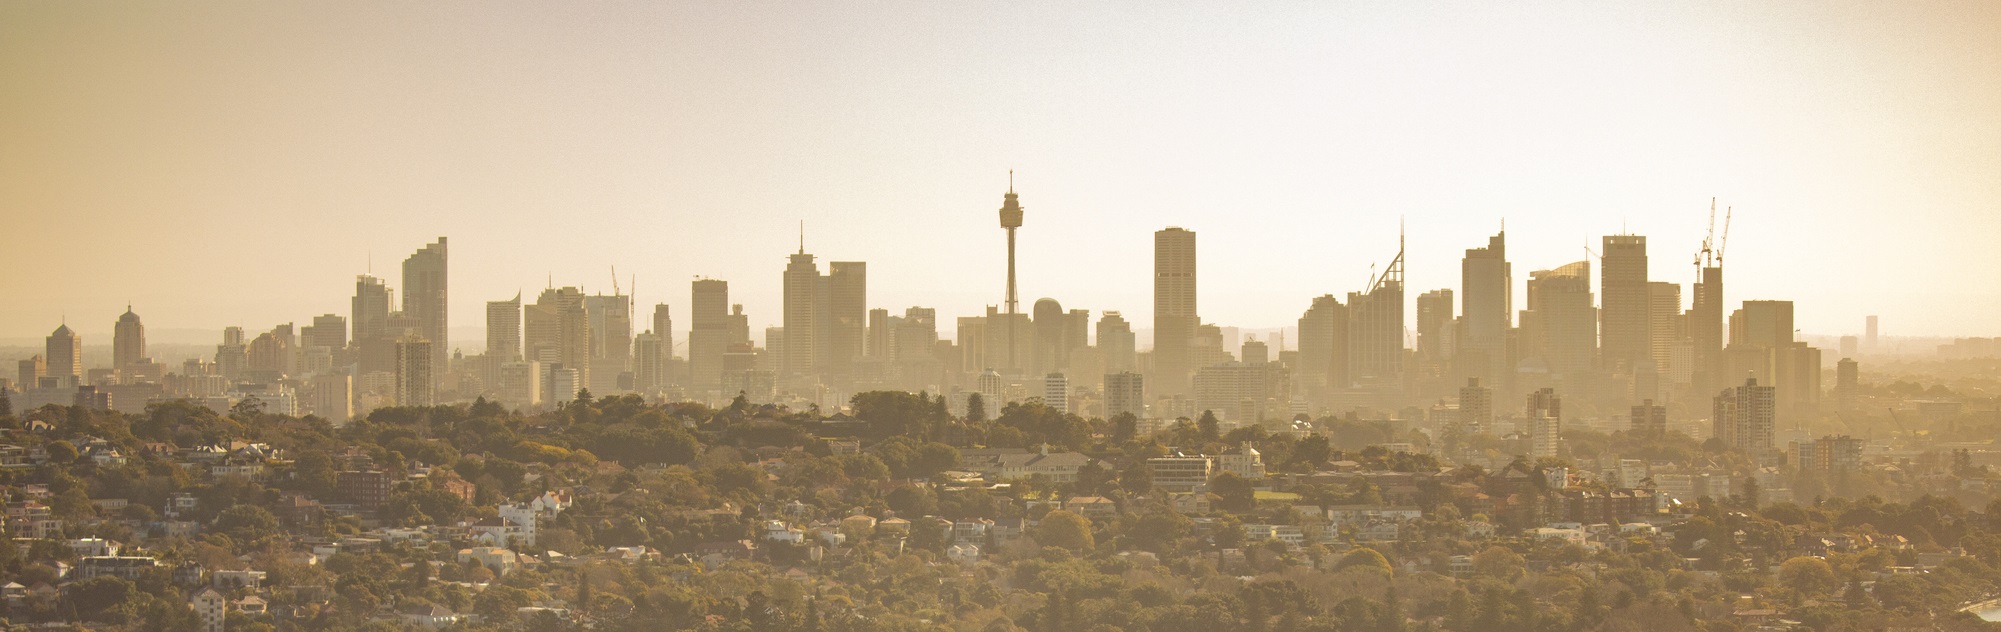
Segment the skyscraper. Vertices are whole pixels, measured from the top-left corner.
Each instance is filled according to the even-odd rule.
[[[348,329],[346,319],[336,314],[323,314],[313,318],[312,324],[301,328],[302,345],[307,348],[319,347],[331,350],[337,353],[343,350],[347,345]]]
[[[1196,233],[1177,227],[1168,227],[1155,233],[1154,294],[1154,367],[1153,386],[1156,393],[1162,395],[1180,395],[1189,393],[1191,375],[1191,345],[1200,321],[1197,310],[1197,280]]]
[[[1770,386],[1758,386],[1757,379],[1747,379],[1743,385],[1725,389],[1714,399],[1712,436],[1723,440],[1726,445],[1749,453],[1762,461],[1773,450],[1775,425],[1774,388]]]
[[[1456,347],[1454,327],[1455,315],[1454,292],[1450,289],[1440,289],[1421,294],[1416,298],[1417,356],[1420,361],[1433,369],[1441,367],[1451,358]]]
[[[1867,348],[1874,352],[1878,343],[1878,330],[1879,320],[1877,315],[1869,315],[1866,319],[1866,326],[1865,341]]]
[[[540,363],[547,370],[574,370],[579,387],[589,387],[592,335],[583,292],[576,287],[546,288],[534,303],[523,307],[523,351],[526,359]],[[550,402],[572,399],[576,392],[560,392],[543,389]]]
[[[1648,262],[1645,237],[1636,235],[1611,235],[1603,237],[1601,301],[1601,350],[1604,369],[1635,372],[1642,363],[1652,359],[1649,311]]]
[[[1404,305],[1403,300],[1404,254],[1400,239],[1399,251],[1382,273],[1372,280],[1368,292],[1349,292],[1348,350],[1348,379],[1365,385],[1386,386],[1401,384],[1404,334]]]
[[[1459,390],[1458,409],[1459,435],[1466,436],[1489,432],[1493,425],[1493,394],[1490,388],[1482,386],[1478,378],[1468,378],[1467,384]]]
[[[432,380],[442,380],[449,352],[448,333],[447,239],[441,236],[435,243],[426,246],[403,261],[403,313],[415,322],[423,339],[430,341]]]
[[[590,369],[586,378],[588,387],[598,394],[609,394],[626,390],[620,386],[622,378],[628,386],[630,381],[633,326],[631,297],[614,286],[614,294],[589,296],[584,299],[584,308],[590,324]]]
[[[893,329],[891,325],[889,311],[883,307],[868,310],[867,323],[867,339],[864,350],[864,356],[875,358],[890,359],[890,352],[893,336]]]
[[[433,374],[436,366],[430,363],[434,355],[431,341],[419,339],[404,339],[396,342],[397,367],[396,372],[396,401],[398,406],[430,406],[436,404],[436,378]]]
[[[785,330],[785,346],[780,356],[779,375],[786,377],[816,375],[818,366],[816,356],[821,311],[822,281],[813,255],[803,252],[803,243],[801,250],[790,257],[783,278],[784,303],[783,308],[783,326]]]
[[[139,316],[134,313],[128,304],[128,310],[119,317],[114,326],[113,355],[113,368],[123,372],[146,357],[146,349],[145,330]]]
[[[1034,372],[1043,374],[1065,372],[1068,367],[1069,338],[1067,328],[1070,319],[1056,299],[1044,298],[1036,301],[1033,308],[1034,356],[1030,369]]]
[[[84,373],[82,355],[82,339],[63,323],[46,338],[46,367],[45,376],[67,379],[73,384],[80,381]]]
[[[1692,383],[1700,392],[1711,392],[1722,387],[1725,376],[1724,344],[1724,288],[1723,269],[1719,265],[1698,265],[1698,280],[1692,287],[1691,305],[1686,317],[1685,328],[1691,345]]]
[[[659,347],[658,360],[661,368],[656,387],[664,387],[676,382],[673,373],[674,344],[672,320],[668,303],[660,303],[655,306],[652,317],[652,332],[658,337]]]
[[[1571,263],[1554,269],[1532,272],[1527,285],[1527,301],[1530,308],[1523,313],[1523,356],[1541,358],[1549,372],[1567,379],[1578,378],[1593,366],[1598,338],[1596,310],[1593,305],[1589,260]]]
[[[1842,358],[1837,364],[1835,392],[1838,412],[1845,413],[1852,412],[1855,408],[1855,401],[1859,385],[1859,363],[1852,358]]]
[[[489,301],[486,305],[486,354],[496,367],[507,362],[515,362],[522,359],[522,309],[520,293],[515,297],[505,301]]]
[[[1115,373],[1110,373],[1104,376],[1105,415],[1107,419],[1123,414],[1130,414],[1138,418],[1146,417],[1144,394],[1144,378],[1139,374],[1128,370]]]
[[[1462,364],[1461,370],[1468,376],[1480,377],[1492,383],[1500,379],[1509,365],[1507,355],[1507,337],[1513,322],[1511,264],[1506,260],[1505,231],[1490,237],[1487,247],[1467,249],[1462,260],[1462,332],[1455,355]]]
[[[1098,344],[1107,374],[1113,374],[1136,370],[1136,337],[1129,324],[1118,311],[1107,311],[1102,314],[1097,326],[1097,336]]]
[[[18,381],[20,390],[24,390],[36,388],[41,378],[47,375],[46,359],[44,355],[38,354],[18,362]]]
[[[1676,283],[1655,281],[1648,283],[1649,308],[1648,312],[1650,357],[1661,374],[1668,374],[1672,367],[1671,357],[1673,345],[1683,338],[1681,323],[1681,287]]]
[[[1552,388],[1543,388],[1529,395],[1524,413],[1528,424],[1529,455],[1531,458],[1556,457],[1559,451],[1561,431],[1561,401]]]
[[[732,339],[728,282],[715,279],[696,279],[692,284],[688,361],[690,385],[696,388],[713,390],[719,387],[723,366],[723,356]]]
[[[867,324],[867,303],[866,262],[829,262],[828,273],[824,282],[826,286],[825,313],[822,318],[825,337],[822,347],[824,354],[822,371],[835,383],[845,386],[852,383],[855,361],[864,355]]]
[[[1298,321],[1298,365],[1299,383],[1305,393],[1323,400],[1330,393],[1348,386],[1348,339],[1349,317],[1348,308],[1331,294],[1314,298],[1308,309]]]

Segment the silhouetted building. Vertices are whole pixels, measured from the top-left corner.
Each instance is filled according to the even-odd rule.
[[[1490,237],[1488,247],[1467,249],[1462,260],[1462,301],[1461,332],[1455,353],[1466,375],[1494,382],[1503,376],[1509,366],[1507,354],[1507,338],[1512,325],[1512,283],[1511,266],[1506,258],[1505,231]]]
[[[1156,395],[1170,395],[1188,394],[1192,369],[1191,348],[1198,324],[1196,233],[1177,227],[1169,227],[1155,233],[1154,266],[1154,371],[1152,381]]]
[[[430,343],[431,361],[429,366],[439,369],[431,376],[435,384],[443,378],[442,367],[446,366],[449,355],[447,263],[446,237],[439,237],[437,241],[417,251],[403,262],[403,296],[402,311],[415,322],[421,337]]]
[[[1612,235],[1603,237],[1601,300],[1601,325],[1600,346],[1604,369],[1627,373],[1633,372],[1643,363],[1651,360],[1650,307],[1650,292],[1648,284],[1648,261],[1645,237],[1636,235]]]
[[[73,385],[81,381],[84,374],[82,354],[83,343],[81,337],[63,323],[45,339],[45,376],[66,379]]]

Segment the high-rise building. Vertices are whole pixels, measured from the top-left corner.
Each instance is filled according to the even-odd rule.
[[[523,357],[523,322],[521,297],[518,292],[516,297],[503,301],[490,301],[486,303],[486,354],[492,366],[496,368],[507,363],[520,361]]]
[[[1711,392],[1721,388],[1725,378],[1725,356],[1723,271],[1720,265],[1698,266],[1698,280],[1692,288],[1691,305],[1686,317],[1685,328],[1691,345],[1692,383],[1702,392]]]
[[[1042,400],[1045,406],[1057,412],[1066,414],[1070,412],[1070,389],[1067,377],[1061,373],[1051,373],[1044,377]]]
[[[1522,315],[1522,355],[1540,359],[1550,372],[1566,379],[1577,379],[1592,368],[1597,354],[1597,316],[1591,288],[1589,260],[1571,263],[1554,269],[1532,272],[1527,285],[1527,301],[1529,308]]]
[[[1667,429],[1667,415],[1665,406],[1656,404],[1651,399],[1647,399],[1632,407],[1629,420],[1631,431],[1656,435],[1664,434]]]
[[[435,369],[432,378],[434,382],[442,380],[450,349],[448,338],[448,268],[446,238],[441,236],[436,242],[428,245],[414,253],[403,262],[402,311],[416,323],[422,338],[430,342],[431,360],[430,367]]]
[[[498,400],[507,405],[519,408],[539,406],[542,402],[542,387],[545,381],[542,365],[534,361],[517,361],[500,365],[496,391]]]
[[[1314,298],[1309,308],[1297,322],[1299,384],[1306,394],[1323,401],[1328,394],[1347,387],[1349,383],[1348,369],[1349,309],[1331,294]]]
[[[1858,336],[1849,335],[1840,337],[1838,344],[1838,349],[1840,357],[1845,358],[1852,358],[1859,355],[1860,347],[1860,340]]]
[[[1416,307],[1417,359],[1433,371],[1442,368],[1452,357],[1456,347],[1454,326],[1455,316],[1454,292],[1450,289],[1440,289],[1424,293],[1418,296],[1415,302]]]
[[[1668,374],[1672,369],[1672,352],[1674,345],[1684,337],[1681,325],[1682,318],[1680,285],[1674,283],[1655,281],[1648,284],[1649,308],[1648,312],[1650,356],[1660,374]]]
[[[688,336],[689,352],[688,358],[690,386],[699,389],[718,389],[720,384],[723,356],[732,340],[731,316],[727,281],[713,279],[698,279],[693,282],[690,314],[691,328]]]
[[[664,375],[666,367],[665,356],[661,349],[662,343],[661,337],[650,330],[634,336],[633,372],[634,388],[642,392],[652,392],[664,386]]]
[[[1399,251],[1382,273],[1372,280],[1370,289],[1366,292],[1350,292],[1348,296],[1348,378],[1359,384],[1381,387],[1400,384],[1402,380],[1402,363],[1404,352],[1404,253],[1400,239]]]
[[[826,288],[825,311],[822,325],[824,332],[822,370],[836,384],[847,385],[852,383],[854,375],[854,363],[864,355],[867,324],[866,262],[829,262],[828,273],[824,281]]]
[[[1877,349],[1878,341],[1878,330],[1879,320],[1877,315],[1869,315],[1866,319],[1866,326],[1865,341],[1867,346],[1872,352]]]
[[[321,347],[338,353],[346,348],[348,332],[346,318],[336,314],[322,314],[313,318],[312,324],[301,328],[301,343],[306,348]]]
[[[1156,394],[1169,396],[1189,393],[1192,367],[1191,348],[1200,320],[1198,314],[1196,233],[1177,227],[1168,227],[1155,233],[1154,268],[1154,363],[1153,386]]]
[[[1561,431],[1561,401],[1552,388],[1542,388],[1528,396],[1525,412],[1528,428],[1528,454],[1531,458],[1554,457],[1559,454]]]
[[[864,349],[864,356],[875,358],[890,359],[890,352],[894,331],[890,323],[890,315],[888,310],[884,308],[877,308],[868,310],[867,339]]]
[[[1466,436],[1490,432],[1493,427],[1494,416],[1493,409],[1493,394],[1491,389],[1481,384],[1479,378],[1469,378],[1467,385],[1459,389],[1458,410],[1459,435]]]
[[[382,279],[365,274],[357,276],[355,294],[351,301],[351,314],[352,340],[358,342],[389,335],[388,320],[391,309],[392,296]]]
[[[546,288],[534,304],[523,306],[523,351],[525,359],[541,363],[548,370],[573,370],[580,387],[587,387],[590,379],[592,334],[584,294],[576,287]],[[558,400],[567,400],[574,396],[574,390],[560,394],[543,389]]]
[[[1107,420],[1122,414],[1130,414],[1137,418],[1146,418],[1145,403],[1144,380],[1141,374],[1131,371],[1123,371],[1116,373],[1109,373],[1104,376],[1104,389],[1105,413]]]
[[[114,326],[113,355],[113,368],[123,372],[146,357],[145,329],[139,317],[128,304],[128,310],[118,318]]]
[[[659,338],[659,347],[658,360],[661,372],[658,376],[658,382],[655,387],[665,387],[676,382],[673,367],[674,350],[673,325],[668,303],[660,303],[655,306],[652,317],[652,332]]]
[[[396,401],[398,406],[430,406],[436,404],[436,387],[435,366],[430,362],[434,356],[431,341],[419,339],[404,339],[396,342],[397,367],[396,374]]]
[[[1136,370],[1136,337],[1130,325],[1118,311],[1104,311],[1097,325],[1097,334],[1098,346],[1108,375]]]
[[[45,375],[68,380],[73,384],[81,381],[84,374],[82,351],[83,344],[81,337],[63,323],[46,338],[45,358],[46,364]]]
[[[47,375],[46,355],[37,354],[18,362],[18,382],[20,390],[26,390],[36,388],[41,378]]]
[[[308,385],[309,390],[306,400],[307,412],[327,420],[337,426],[343,425],[353,417],[352,377],[344,372],[323,372],[313,375]]]
[[[1060,373],[1068,370],[1071,342],[1068,330],[1071,320],[1058,302],[1050,297],[1036,300],[1033,307],[1033,326],[1034,352],[1031,367],[1036,373]]]
[[[1648,261],[1645,237],[1636,235],[1610,235],[1603,238],[1600,318],[1601,322],[1600,346],[1604,369],[1628,373],[1637,371],[1642,363],[1652,359],[1650,326],[1650,290],[1648,284]]]
[[[1837,403],[1838,411],[1844,414],[1855,411],[1855,402],[1859,385],[1859,363],[1852,358],[1844,357],[1837,364],[1835,392]]]
[[[1252,338],[1241,344],[1240,358],[1243,363],[1249,365],[1262,365],[1270,362],[1270,350],[1267,343]]]
[[[1788,346],[1794,341],[1794,306],[1792,301],[1758,300],[1748,300],[1743,302],[1741,309],[1732,315],[1730,326],[1730,344],[1770,349]]]
[[[627,390],[630,380],[633,327],[631,297],[615,288],[612,295],[601,294],[585,297],[584,307],[590,326],[590,367],[586,378],[588,387],[598,394],[609,394]],[[621,385],[622,378],[626,386]]]
[[[1727,446],[1749,453],[1762,461],[1767,458],[1774,447],[1775,417],[1775,389],[1770,386],[1759,386],[1755,378],[1746,380],[1743,385],[1725,389],[1714,398],[1713,417],[1713,437],[1721,439]]]
[[[818,366],[816,356],[821,313],[824,309],[823,296],[823,283],[813,255],[803,253],[803,247],[798,253],[791,255],[783,276],[784,299],[783,310],[783,326],[786,332],[784,349],[779,354],[779,375],[786,377],[817,375]],[[767,348],[771,348],[771,344],[767,339]]]
[[[1455,355],[1467,375],[1482,378],[1492,382],[1499,379],[1509,365],[1507,355],[1507,338],[1512,325],[1512,285],[1511,264],[1506,260],[1505,231],[1490,237],[1487,247],[1467,249],[1462,260],[1462,330]]]

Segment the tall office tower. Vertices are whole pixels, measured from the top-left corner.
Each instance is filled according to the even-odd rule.
[[[1144,380],[1141,374],[1131,371],[1121,371],[1116,373],[1109,373],[1104,376],[1104,389],[1105,413],[1107,420],[1122,414],[1130,414],[1137,418],[1145,418]]]
[[[449,356],[447,258],[446,238],[441,236],[437,241],[417,251],[403,262],[403,312],[415,321],[422,337],[431,343],[431,365],[434,369],[432,379],[442,381]]]
[[[352,329],[351,339],[357,343],[391,335],[387,326],[392,300],[391,294],[382,279],[365,274],[357,276],[355,294],[351,301],[351,313],[350,322]]]
[[[728,343],[733,345],[738,344],[751,344],[749,321],[742,304],[732,304],[730,312],[727,318]]]
[[[320,347],[332,350],[338,353],[346,348],[348,331],[346,318],[336,314],[323,314],[313,318],[312,324],[301,329],[301,341],[304,348]]]
[[[431,362],[434,356],[432,342],[420,339],[404,339],[396,342],[397,369],[395,374],[396,402],[398,406],[431,406],[437,403],[435,396],[436,388],[435,366]]]
[[[1530,458],[1553,457],[1558,455],[1561,430],[1561,401],[1552,388],[1544,388],[1528,395],[1525,411],[1528,427],[1529,453]]]
[[[613,295],[593,295],[585,298],[585,311],[590,323],[590,367],[586,384],[596,394],[609,394],[627,390],[620,385],[622,377],[629,385],[630,377],[633,329],[631,296],[622,293],[615,287]]]
[[[516,298],[503,301],[490,301],[486,303],[486,354],[492,366],[496,369],[503,364],[521,361],[523,357],[523,321],[521,297],[518,291]]]
[[[337,426],[343,425],[350,420],[353,415],[352,377],[344,372],[323,372],[315,375],[309,381],[307,399],[307,412],[327,420]]]
[[[988,332],[987,318],[983,316],[962,316],[957,318],[954,337],[955,344],[960,349],[958,370],[976,375],[991,366],[988,359],[989,348],[987,344]]]
[[[762,370],[777,371],[786,356],[788,339],[784,327],[766,327],[764,336],[766,353],[760,359],[756,368]]]
[[[1468,378],[1468,384],[1459,390],[1458,410],[1459,414],[1458,426],[1461,436],[1469,436],[1489,432],[1493,429],[1494,414],[1492,389],[1481,384],[1479,378]]]
[[[122,371],[146,358],[145,330],[139,316],[128,306],[128,310],[119,317],[114,326],[113,355],[113,368]]]
[[[1177,227],[1169,227],[1155,233],[1154,292],[1154,360],[1153,389],[1157,395],[1183,395],[1189,393],[1193,358],[1191,347],[1198,325],[1196,233]]]
[[[222,344],[218,345],[215,360],[217,373],[231,380],[237,379],[248,366],[248,351],[244,339],[244,330],[240,327],[233,326],[224,328]]]
[[[1877,315],[1869,315],[1866,319],[1866,324],[1865,341],[1867,346],[1872,352],[1877,349],[1878,341],[1878,330],[1879,320]]]
[[[864,355],[866,339],[867,317],[866,262],[830,261],[825,283],[827,288],[826,311],[823,321],[825,339],[822,345],[826,355],[822,360],[823,370],[840,384],[852,383],[855,361]]]
[[[1489,244],[1484,248],[1467,249],[1462,260],[1462,331],[1458,341],[1457,357],[1465,374],[1496,383],[1508,371],[1507,338],[1512,325],[1512,284],[1511,265],[1506,258],[1504,231],[1489,238]]]
[[[1452,341],[1455,316],[1454,292],[1450,289],[1440,289],[1421,294],[1416,298],[1417,358],[1434,372],[1451,358],[1453,349]]]
[[[293,373],[293,360],[296,351],[290,341],[290,336],[276,330],[260,334],[248,346],[246,367],[255,374],[252,378],[258,380],[275,381]]]
[[[691,327],[688,339],[689,387],[712,390],[720,387],[723,355],[732,339],[728,286],[726,281],[711,279],[698,279],[693,282],[690,317]]]
[[[1648,287],[1649,308],[1648,312],[1650,356],[1659,374],[1665,375],[1673,371],[1672,354],[1674,345],[1685,336],[1681,326],[1682,318],[1680,285],[1669,282],[1649,282]]]
[[[1043,383],[1042,400],[1045,406],[1057,412],[1066,414],[1070,412],[1070,392],[1068,378],[1063,373],[1051,373],[1045,376]]]
[[[1367,293],[1349,292],[1348,347],[1348,378],[1358,383],[1381,386],[1401,384],[1404,332],[1404,252],[1400,238],[1399,251],[1382,273],[1373,280]]]
[[[1102,314],[1097,326],[1097,334],[1098,346],[1108,375],[1136,370],[1136,337],[1129,324],[1118,311],[1107,311]]]
[[[665,357],[661,350],[662,342],[660,336],[650,330],[634,336],[633,373],[634,388],[644,393],[655,391],[664,385]]]
[[[938,339],[935,308],[913,307],[907,308],[902,318],[892,318],[895,328],[890,336],[892,340],[890,355],[906,365],[914,365],[932,360]]]
[[[47,337],[45,353],[46,363],[45,375],[58,378],[75,378],[71,382],[80,383],[84,373],[82,354],[83,343],[81,337],[63,323]]]
[[[1018,377],[1027,372],[1034,359],[1034,330],[1028,314],[1020,313],[1009,314],[1001,312],[994,306],[987,306],[985,331],[987,336],[985,344],[987,361],[993,366],[982,367],[994,369],[1008,377]]]
[[[1347,387],[1350,383],[1348,371],[1349,310],[1332,294],[1314,298],[1311,305],[1297,322],[1299,383],[1304,393],[1316,399],[1324,400],[1331,393]]]
[[[1268,344],[1253,338],[1242,343],[1240,354],[1241,362],[1248,365],[1264,365],[1270,361],[1270,352]]]
[[[1600,346],[1604,370],[1630,373],[1638,370],[1642,363],[1651,359],[1651,336],[1649,331],[1650,303],[1648,281],[1648,262],[1645,237],[1636,235],[1612,235],[1603,237],[1601,296],[1602,301]]]
[[[1069,336],[1066,330],[1070,320],[1058,301],[1050,297],[1036,300],[1033,307],[1033,327],[1034,351],[1031,371],[1042,374],[1064,372],[1068,369]]]
[[[676,382],[673,372],[674,344],[672,321],[668,304],[660,303],[655,306],[652,317],[652,331],[659,339],[658,361],[660,368],[657,387],[665,387]]]
[[[1759,348],[1772,349],[1788,346],[1794,341],[1794,306],[1792,301],[1748,300],[1742,303],[1742,308],[1733,314],[1730,325],[1730,342],[1732,346],[1743,345]]]
[[[889,311],[884,308],[876,308],[868,311],[868,329],[864,355],[869,357],[889,359],[893,335],[893,330],[890,325],[890,318]]]
[[[1838,362],[1836,378],[1835,393],[1839,412],[1844,413],[1852,412],[1855,408],[1855,401],[1859,384],[1859,363],[1852,358],[1845,357]]]
[[[1859,354],[1859,347],[1860,339],[1856,336],[1841,336],[1838,345],[1838,350],[1841,358],[1853,358]]]
[[[1775,414],[1775,389],[1770,386],[1758,386],[1757,379],[1747,379],[1743,385],[1725,389],[1714,399],[1712,436],[1723,440],[1726,445],[1746,452],[1763,461],[1774,448]]]
[[[519,361],[500,365],[496,391],[499,401],[513,407],[533,407],[542,404],[543,369],[540,363],[532,361]]]
[[[1654,435],[1660,435],[1665,433],[1667,429],[1666,406],[1654,404],[1654,400],[1647,399],[1632,407],[1629,419],[1630,429],[1635,432],[1646,433]]]
[[[803,246],[798,253],[791,255],[783,276],[783,324],[786,334],[783,352],[779,354],[779,375],[787,377],[816,374],[817,331],[822,307],[820,301],[822,281],[813,255],[803,253]],[[768,340],[766,347],[778,354]]]
[[[20,390],[26,390],[36,388],[41,378],[47,375],[47,367],[44,355],[37,354],[18,362],[18,382]]]
[[[1597,353],[1597,313],[1593,304],[1589,260],[1571,263],[1554,269],[1532,272],[1527,285],[1528,309],[1522,315],[1522,355],[1540,358],[1551,373],[1570,380],[1578,379],[1593,366]]]
[[[987,345],[1001,354],[990,359],[990,363],[1004,361],[1003,365],[1011,373],[1017,372],[1024,364],[1024,359],[1019,357],[1020,338],[1028,334],[1026,330],[1020,331],[1022,323],[1019,316],[1015,258],[1016,229],[1023,225],[1024,211],[1012,186],[1012,171],[1010,171],[1009,191],[1004,195],[1004,204],[998,211],[1000,223],[1007,235],[1007,271],[1004,304],[1006,317],[1001,319],[988,318],[989,327],[1000,330],[1002,345]]]
[[[1725,378],[1725,355],[1723,273],[1722,266],[1718,265],[1698,265],[1698,280],[1692,288],[1691,305],[1686,317],[1685,327],[1691,344],[1692,382],[1699,392],[1710,392],[1721,388]]]
[[[526,359],[538,362],[550,370],[574,370],[579,387],[589,387],[592,335],[584,294],[576,287],[546,288],[534,304],[523,307],[524,355]],[[554,401],[565,401],[574,397],[574,392],[550,392],[545,387],[544,392]]]

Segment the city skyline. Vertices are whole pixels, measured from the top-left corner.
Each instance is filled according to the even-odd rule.
[[[1409,225],[1408,295],[1459,285],[1457,256],[1508,224],[1516,273],[1512,304],[1525,305],[1522,273],[1575,262],[1605,234],[1647,235],[1650,279],[1690,284],[1710,197],[1733,209],[1730,297],[1796,300],[1805,333],[1858,334],[1864,315],[1882,314],[1885,335],[1993,336],[1990,313],[2001,308],[2001,260],[1975,236],[2000,230],[2001,164],[1997,45],[1977,26],[2001,8],[1969,5],[1812,11],[1822,29],[1853,37],[1806,37],[1787,30],[1810,6],[1593,8],[1554,19],[1502,9],[1257,8],[1234,16],[1257,27],[1216,25],[1205,10],[1042,7],[990,13],[968,7],[905,12],[884,21],[961,33],[969,44],[880,31],[867,10],[762,16],[740,8],[611,7],[612,19],[589,20],[520,12],[455,24],[433,9],[400,6],[384,14],[408,19],[375,50],[319,24],[364,19],[298,7],[225,15],[215,24],[154,4],[119,13],[57,4],[0,8],[0,82],[22,88],[0,106],[0,137],[21,150],[0,157],[0,208],[19,224],[0,262],[21,271],[0,314],[0,339],[36,340],[65,316],[90,340],[107,340],[110,319],[129,301],[155,330],[262,327],[335,311],[353,274],[393,277],[396,259],[437,235],[455,236],[449,328],[479,327],[485,302],[533,291],[548,278],[596,292],[612,266],[639,280],[635,298],[688,309],[681,284],[696,275],[729,280],[757,326],[780,322],[778,274],[800,219],[817,257],[871,262],[871,307],[925,306],[962,316],[1003,301],[991,201],[1010,168],[1037,221],[1019,236],[1021,299],[1126,314],[1136,329],[1152,329],[1148,232],[1176,225],[1203,234],[1204,320],[1255,329],[1285,326],[1317,296],[1363,290],[1372,265],[1386,265],[1399,221]],[[1064,17],[1105,28],[1136,49],[1100,48],[1020,25]],[[752,51],[808,23],[830,61],[813,65]],[[504,34],[540,18],[547,40],[511,41]],[[744,28],[733,42],[694,27],[705,19]],[[1463,59],[1451,41],[1491,46],[1492,59]],[[730,66],[699,61],[703,47],[740,54]],[[175,85],[129,80],[135,71],[188,77]],[[962,67],[990,73],[975,85],[939,73]],[[887,105],[865,97],[883,90],[922,97]],[[473,68],[521,67],[518,78],[461,72]],[[1858,234],[1876,238],[1866,257],[1844,249]],[[547,54],[585,40],[598,45],[579,57]],[[354,104],[347,114],[316,106],[323,94]],[[1914,283],[1906,269],[1952,270]],[[284,81],[294,69],[310,72],[309,88]],[[230,50],[257,50],[266,61],[236,60]],[[756,119],[737,100],[771,108]],[[229,248],[176,248],[223,239]]]

